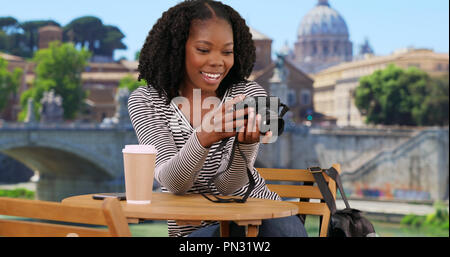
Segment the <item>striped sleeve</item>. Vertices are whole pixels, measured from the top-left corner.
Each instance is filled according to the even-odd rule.
[[[183,147],[178,151],[172,133],[169,128],[168,122],[152,101],[145,88],[139,88],[130,95],[128,102],[128,108],[131,121],[136,132],[137,137],[140,144],[150,145],[154,145],[158,151],[155,170],[155,179],[163,186],[173,193],[178,194],[184,194],[191,188],[194,183],[196,176],[201,169],[209,151],[210,150],[200,145],[196,133],[192,133],[189,139]]]

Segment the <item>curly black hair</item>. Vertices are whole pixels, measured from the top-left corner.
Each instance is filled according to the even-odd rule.
[[[183,79],[185,72],[184,66],[185,62],[185,45],[189,35],[190,25],[193,20],[207,20],[216,17],[223,19],[231,25],[233,31],[234,45],[234,65],[219,86],[216,92],[219,97],[223,97],[225,93],[226,89],[237,83],[244,82],[251,73],[256,59],[255,48],[249,28],[246,24],[245,20],[233,8],[218,1],[208,0],[187,0],[178,4],[164,12],[150,31],[143,46],[140,53],[138,71],[139,69],[139,80],[144,79],[147,83],[155,88],[159,93],[160,97],[166,97],[168,104],[173,98],[178,96],[179,87]]]

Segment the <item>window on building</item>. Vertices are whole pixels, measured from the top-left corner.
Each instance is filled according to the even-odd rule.
[[[290,106],[295,106],[296,104],[296,94],[295,90],[291,89],[289,89],[288,96],[287,105]]]
[[[324,56],[328,56],[329,54],[329,50],[328,41],[323,41],[322,46],[322,51]]]
[[[300,98],[301,97],[300,101],[302,105],[310,105],[311,103],[311,91],[306,89],[302,89],[304,90],[301,90],[301,94]]]
[[[339,45],[340,44],[336,43],[334,45],[334,55],[339,55]]]
[[[314,42],[311,42],[312,48],[311,54],[314,55],[318,54],[317,53],[317,49],[316,42],[312,41]]]
[[[413,67],[420,68],[421,67],[420,63],[408,63],[408,67]]]

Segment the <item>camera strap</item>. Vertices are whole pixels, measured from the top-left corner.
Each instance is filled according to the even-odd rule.
[[[232,150],[229,161],[226,168],[222,171],[216,174],[208,181],[207,188],[209,195],[202,193],[200,194],[210,201],[217,203],[233,203],[231,202],[240,203],[245,203],[250,194],[253,190],[256,184],[253,176],[248,166],[248,161],[246,157],[242,151],[239,147],[238,139],[236,135],[232,148]],[[246,167],[249,183],[246,192],[242,198],[223,198],[213,194],[211,190],[211,185],[216,178],[225,172],[229,169],[235,153],[235,149],[238,149],[239,153],[242,157],[246,163]],[[228,141],[228,139],[222,141],[218,148],[214,152],[214,153],[223,149]]]

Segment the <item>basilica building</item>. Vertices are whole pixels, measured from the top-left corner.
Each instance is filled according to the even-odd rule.
[[[297,41],[294,47],[294,52],[291,57],[296,65],[303,71],[309,74],[314,74],[324,69],[347,61],[351,61],[353,57],[353,45],[349,38],[349,30],[344,19],[336,10],[332,8],[327,0],[319,0],[316,6],[303,17],[297,32]]]

